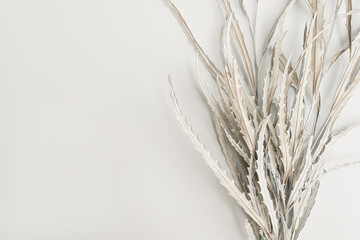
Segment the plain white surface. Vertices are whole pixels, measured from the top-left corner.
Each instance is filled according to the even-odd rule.
[[[63,240],[109,240],[228,239],[246,239],[243,214],[237,205],[220,185],[187,139],[175,119],[168,95],[167,74],[171,74],[183,110],[196,131],[216,157],[221,157],[209,112],[200,93],[194,72],[195,53],[174,17],[162,1],[88,0],[19,0],[9,1],[1,0],[0,5],[0,240]],[[360,234],[359,223],[360,212],[359,199],[360,166],[340,170],[324,178],[312,214],[301,235],[300,240],[317,239],[337,240],[357,239]],[[221,66],[220,32],[224,22],[218,0],[175,0],[200,43],[217,65]],[[356,160],[359,153],[359,130],[356,130],[338,143],[329,157],[329,161]],[[280,1],[259,1],[263,4],[259,20],[259,38],[267,30],[282,5]],[[339,121],[339,127],[360,120],[360,91],[357,91]],[[286,53],[292,49],[296,35],[289,34]],[[296,10],[299,15],[306,15],[306,7],[299,5]],[[340,44],[347,44],[344,30],[339,37]],[[296,23],[296,16],[288,20]]]

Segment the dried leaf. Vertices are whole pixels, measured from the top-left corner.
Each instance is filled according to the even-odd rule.
[[[252,40],[253,59],[250,57],[244,34],[228,0],[220,0],[226,20],[222,38],[222,54],[225,65],[221,72],[210,60],[195,39],[184,19],[170,0],[165,0],[177,18],[196,49],[199,57],[215,81],[219,100],[215,98],[201,75],[197,60],[197,76],[203,93],[214,115],[215,127],[220,145],[231,175],[224,170],[200,141],[180,111],[175,94],[170,81],[170,90],[177,118],[190,139],[221,183],[244,210],[248,216],[245,223],[249,239],[264,240],[297,239],[310,214],[316,198],[320,180],[323,176],[337,169],[359,163],[360,161],[345,163],[331,167],[325,167],[327,156],[335,142],[352,128],[333,133],[334,124],[360,81],[360,33],[353,40],[351,33],[351,15],[359,10],[352,9],[352,1],[346,0],[346,12],[340,14],[342,0],[337,0],[331,19],[326,19],[324,12],[327,1],[321,0],[305,0],[311,14],[310,23],[302,30],[304,43],[301,55],[291,63],[291,57],[286,56],[282,48],[286,32],[283,28],[286,16],[298,0],[291,0],[276,21],[267,39],[260,62],[256,58],[256,46],[255,42],[256,20],[252,25],[247,11],[242,0],[238,3],[249,28]],[[325,76],[342,54],[351,48],[351,55],[344,74],[339,80],[331,77],[337,92],[332,100],[325,94],[321,94],[321,85]],[[335,23],[345,18],[348,32],[349,44],[327,60],[328,49]],[[260,78],[260,66],[264,61],[267,71],[265,77]],[[322,111],[323,102],[328,102],[331,107],[330,112]],[[325,67],[325,62],[330,64]]]

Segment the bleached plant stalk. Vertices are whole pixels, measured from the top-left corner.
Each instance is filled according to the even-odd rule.
[[[217,84],[218,101],[213,95],[202,78],[197,64],[198,78],[204,94],[210,107],[214,113],[217,134],[230,174],[226,172],[200,141],[181,112],[169,77],[172,100],[177,117],[190,139],[222,184],[247,214],[246,227],[250,239],[277,239],[295,240],[304,226],[315,201],[321,177],[331,171],[358,162],[346,163],[329,169],[325,166],[327,154],[335,141],[350,129],[337,132],[332,131],[336,120],[360,81],[359,69],[360,55],[359,35],[352,37],[351,16],[357,10],[352,10],[351,0],[337,1],[332,19],[326,19],[324,11],[325,5],[324,0],[302,0],[309,7],[310,13],[309,23],[304,32],[303,52],[295,62],[282,51],[282,43],[285,36],[284,22],[289,10],[297,1],[291,0],[273,27],[259,62],[249,56],[249,49],[244,39],[244,34],[233,12],[229,0],[220,0],[226,20],[223,32],[223,55],[225,66],[222,70],[216,67],[197,42],[180,13],[170,0],[165,0],[179,21],[184,31],[190,39],[203,63]],[[335,96],[332,100],[327,96],[321,97],[320,86],[327,73],[343,53],[350,52],[350,59],[341,79],[331,79],[337,87]],[[348,34],[349,44],[331,59],[327,57],[329,43],[332,38],[333,25],[345,17]],[[253,56],[256,56],[255,30],[243,3],[239,0],[241,10],[247,20],[253,42],[252,46]],[[320,112],[323,100],[333,102],[328,113]],[[267,65],[267,76],[259,79],[259,66],[263,64]],[[346,12],[340,15],[340,7],[344,2]],[[325,114],[325,122],[318,121],[320,114]],[[265,55],[270,55],[269,61],[264,63]]]

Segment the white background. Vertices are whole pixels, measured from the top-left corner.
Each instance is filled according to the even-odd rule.
[[[136,1],[114,0],[0,0],[0,239],[9,240],[109,240],[228,239],[246,239],[243,213],[233,200],[220,185],[181,130],[172,111],[168,92],[167,75],[171,74],[181,107],[196,131],[216,157],[221,158],[209,111],[199,90],[194,71],[195,53],[171,12],[161,0],[140,0]],[[339,240],[359,238],[360,197],[360,166],[353,166],[324,177],[312,214],[301,235],[300,240],[316,239]],[[224,21],[218,0],[174,0],[188,22],[199,42],[218,66],[222,66],[220,36]],[[337,143],[328,160],[338,162],[358,160],[360,130],[355,130]],[[261,0],[258,27],[259,46],[263,44],[263,38],[282,7],[281,1]],[[303,24],[298,22],[297,15],[308,16],[305,4],[298,4],[288,21],[295,26],[291,30],[285,44],[287,54],[300,46],[301,40],[295,33],[302,35]],[[344,111],[337,128],[346,126],[360,120],[360,91],[356,91],[352,100]],[[334,36],[339,42],[339,46],[346,44],[345,25],[341,22]],[[334,72],[330,80],[334,81],[338,75]]]

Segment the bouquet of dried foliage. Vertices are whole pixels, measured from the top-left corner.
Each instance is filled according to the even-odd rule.
[[[244,39],[244,34],[228,0],[220,0],[226,20],[223,32],[223,55],[225,67],[221,70],[215,66],[197,42],[178,10],[170,0],[165,0],[194,46],[200,58],[217,84],[217,96],[213,96],[198,70],[198,79],[208,103],[213,112],[219,141],[230,173],[215,160],[196,135],[181,112],[170,80],[171,95],[177,117],[185,131],[221,183],[247,214],[246,227],[249,239],[297,239],[312,209],[319,187],[319,180],[328,172],[357,162],[347,163],[328,169],[325,164],[327,155],[334,142],[353,127],[334,133],[332,129],[336,120],[360,81],[359,69],[360,51],[359,41],[360,35],[352,36],[351,15],[357,10],[353,10],[351,0],[338,0],[330,20],[325,18],[324,9],[326,4],[325,0],[299,0],[308,6],[310,18],[304,32],[302,53],[296,61],[291,61],[290,56],[285,56],[281,46],[285,35],[284,22],[289,11],[297,1],[291,0],[275,23],[259,61],[254,57],[250,57],[248,45]],[[325,97],[321,98],[320,87],[325,76],[345,51],[350,53],[349,60],[341,79],[331,79],[337,90],[334,98]],[[331,58],[327,57],[329,43],[332,37],[334,24],[342,19],[346,21],[348,44]],[[247,20],[253,42],[252,51],[256,57],[256,49],[254,35],[256,24],[252,24],[242,0],[239,0],[242,13]],[[323,100],[330,101],[331,107],[329,112],[320,111]],[[260,78],[259,65],[265,65],[267,70],[266,77]],[[325,120],[320,123],[319,118],[323,113]],[[346,11],[341,13],[343,4]]]

